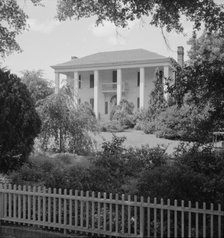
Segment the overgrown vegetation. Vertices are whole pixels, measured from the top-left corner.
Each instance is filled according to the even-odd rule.
[[[222,36],[217,33],[213,35],[205,33],[197,40],[195,33],[189,43],[192,46],[189,52],[190,60],[184,68],[177,67],[176,80],[175,84],[169,85],[168,90],[170,100],[166,101],[164,97],[164,93],[161,75],[157,73],[154,90],[151,92],[149,106],[148,108],[137,121],[136,128],[144,130],[145,133],[153,133],[160,137],[205,143],[211,141],[210,132],[224,129],[223,115],[224,109],[224,74],[223,65],[224,61],[223,52],[224,41]]]
[[[5,72],[2,70],[0,70],[0,172],[7,172],[11,170],[19,168],[27,159],[33,147],[35,137],[37,136],[40,131],[41,122],[39,117],[35,109],[34,104],[31,97],[29,92],[24,84],[20,80],[16,75],[10,74],[10,71]]]
[[[59,155],[55,158],[44,155],[31,156],[29,161],[19,170],[10,175],[13,183],[22,184],[36,184],[51,187],[104,192],[147,196],[161,198],[179,199],[179,200],[220,203],[223,204],[224,188],[224,164],[222,156],[217,154],[208,146],[203,148],[197,145],[180,145],[175,154],[173,164],[167,163],[171,159],[165,152],[165,148],[160,147],[152,148],[145,146],[138,148],[126,148],[122,145],[126,138],[114,136],[111,141],[105,142],[102,146],[102,150],[90,158],[76,162],[78,158],[67,154]]]
[[[41,132],[39,138],[40,138],[41,146],[44,151],[65,152],[80,154],[87,154],[91,152],[93,147],[93,141],[87,132],[96,130],[96,120],[94,114],[88,105],[75,105],[74,96],[67,85],[60,90],[58,94],[53,94],[41,101],[40,101],[37,109],[40,115],[42,121],[42,125]]]

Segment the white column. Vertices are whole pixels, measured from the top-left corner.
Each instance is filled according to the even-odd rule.
[[[165,100],[168,100],[167,85],[165,84],[169,81],[167,81],[169,77],[169,66],[164,66],[164,76],[163,81],[164,95]]]
[[[98,118],[99,120],[99,74],[98,70],[95,70],[94,73],[94,112],[97,120]]]
[[[117,69],[117,105],[119,105],[122,97],[122,73],[121,69]]]
[[[145,68],[141,67],[143,68],[140,68],[140,90],[139,94],[140,96],[139,95],[140,101],[140,109],[144,108],[145,91]]]
[[[79,79],[79,75],[77,71],[75,71],[74,74],[74,101],[75,105],[78,105],[78,93]]]
[[[60,73],[56,72],[55,73],[55,94],[58,94],[60,85]]]

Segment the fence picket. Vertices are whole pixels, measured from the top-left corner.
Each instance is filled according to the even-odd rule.
[[[223,225],[224,210],[223,212],[219,203],[216,207],[212,202],[209,209],[204,202],[200,207],[197,201],[193,207],[190,200],[186,207],[183,199],[179,207],[176,199],[172,204],[169,198],[165,204],[162,198],[159,203],[155,197],[151,204],[149,196],[145,202],[143,197],[134,196],[133,201],[130,195],[126,198],[124,194],[121,195],[115,194],[115,199],[110,192],[108,199],[108,194],[99,192],[97,197],[93,191],[91,198],[88,192],[80,192],[76,190],[74,196],[72,191],[64,189],[62,194],[61,189],[49,189],[38,187],[7,185],[0,185],[1,220],[21,224],[41,226],[48,226],[49,229],[60,229],[67,233],[67,231],[78,231],[82,233],[91,233],[100,236],[110,236],[117,237],[121,236],[126,237],[158,237],[180,237],[198,237],[223,237],[224,223]],[[72,208],[75,203],[75,209]]]
[[[167,204],[168,208],[167,215],[167,220],[168,220],[167,224],[168,228],[167,226],[168,232],[168,238],[170,238],[170,199],[168,199]]]
[[[23,215],[22,219],[25,220],[26,218],[26,196],[27,195],[23,194]],[[26,186],[24,184],[23,188],[23,192],[27,191],[26,190]],[[24,223],[23,223],[24,225],[26,224]]]
[[[38,221],[40,224],[41,218],[41,199],[40,195],[41,191],[41,187],[39,185],[38,188]],[[38,228],[40,226],[38,223]]]
[[[195,222],[196,224],[195,223],[196,233],[196,238],[200,237],[199,236],[199,229],[198,218],[199,220],[198,215],[198,211],[197,213],[198,207],[198,202],[196,202],[196,216],[195,214],[196,218]]]
[[[150,234],[151,223],[150,208],[151,204],[150,201],[150,197],[148,197],[147,200],[147,207],[148,205],[147,212],[147,221],[148,219],[147,226],[147,237],[150,237],[151,233]]]
[[[83,191],[81,191],[80,198],[80,226],[83,227]]]
[[[12,195],[13,199],[13,218],[16,218],[16,209],[17,205],[16,200],[17,197],[16,194],[14,194]],[[15,185],[13,185],[13,190],[16,190],[17,188],[17,186]]]
[[[110,215],[109,219],[110,223],[109,221],[109,230],[111,234],[112,232],[112,227],[113,229],[112,224],[112,203],[110,203],[109,207],[110,205],[110,213],[109,217]],[[110,193],[109,198],[111,202],[112,200],[112,193]]]
[[[191,238],[191,212],[190,210],[188,214],[188,237]],[[188,204],[189,210],[191,209],[191,201],[189,201]]]
[[[51,196],[48,196],[48,221],[47,219],[48,223],[51,223],[51,210],[52,212],[51,207],[52,197]],[[47,195],[51,195],[51,188],[48,188],[47,193],[49,194]],[[50,228],[50,226],[47,227]]]
[[[75,190],[75,227],[78,227],[78,199],[77,201],[78,197],[78,190]]]
[[[64,204],[64,224],[66,227],[67,223],[67,197],[66,199],[67,195],[67,189],[64,189],[64,195],[65,195],[63,200]],[[66,233],[66,230],[64,230],[64,233]]]
[[[21,219],[21,194],[18,194],[18,219]],[[21,191],[21,185],[18,186],[18,191],[22,192]],[[30,217],[28,214],[28,219],[30,219]],[[29,210],[28,211],[29,213]]]
[[[156,238],[157,236],[157,211],[156,207],[157,203],[157,198],[154,198],[154,204],[153,202],[154,208],[154,237]]]
[[[53,191],[53,196],[54,194],[53,199],[53,224],[56,225],[56,214],[57,216],[56,212],[57,210],[56,209],[56,204],[57,206],[56,201],[56,188],[54,188]],[[57,226],[54,226],[54,230],[56,227]]]
[[[0,206],[3,206],[4,208],[3,217],[7,217],[8,215],[8,209],[9,205],[8,200],[8,194],[6,193],[3,194],[4,203],[2,204],[0,204]],[[2,184],[0,184],[1,188],[6,189],[7,189],[7,184],[3,184],[3,186],[2,188]],[[0,212],[1,214],[1,210]]]
[[[42,215],[43,213],[43,217],[42,220],[44,224],[46,221],[46,198],[44,195],[42,201],[43,199],[43,207],[42,208],[43,210]],[[46,193],[46,189],[47,188],[43,187],[43,191],[41,192]]]
[[[61,222],[62,214],[62,208],[61,204],[62,200],[61,202],[62,198],[61,200],[61,196],[60,196],[58,198],[58,222],[59,226],[63,223]],[[59,195],[61,195],[62,191],[61,188],[59,188],[58,193]]]
[[[88,230],[89,224],[89,199],[88,201],[89,197],[89,191],[87,191],[86,194],[87,201],[86,204],[86,227]]]
[[[184,238],[185,237],[184,226],[185,222],[184,224],[184,202],[182,199],[181,204],[181,209],[182,207],[181,216],[181,237]]]
[[[214,236],[214,216],[212,213],[210,216],[211,221],[210,230],[210,237],[213,238]],[[211,203],[210,208],[213,213],[214,210],[214,205],[215,204]]]
[[[9,218],[13,217],[12,216],[12,195],[10,192],[8,197],[9,211]],[[12,186],[10,183],[9,185],[9,190],[13,189],[12,188]]]
[[[99,201],[101,197],[101,193],[99,191],[98,193],[98,200],[97,211],[98,217],[97,215],[98,226],[97,224],[98,232],[98,236],[99,234],[100,227],[101,217],[101,213],[100,215],[101,209],[101,203]]]
[[[165,236],[164,235],[164,231],[163,233],[164,226],[163,228],[164,224],[163,225],[164,218],[164,212],[163,208],[160,209],[160,214],[161,224],[160,229],[161,237]],[[160,201],[162,207],[164,206],[164,201],[165,200],[161,199],[161,203]]]
[[[107,209],[106,206],[106,200],[107,196],[105,192],[104,194],[104,204],[103,202],[104,208],[104,215],[103,226],[103,230],[106,231],[106,219],[107,215],[106,210]]]
[[[203,213],[203,238],[207,237],[206,236],[206,215],[207,214]],[[206,205],[207,204],[203,203],[203,209],[206,210]]]
[[[93,190],[92,195],[92,230],[94,230],[95,220],[95,193]]]
[[[69,225],[71,228],[72,224],[72,214],[73,216],[72,202],[71,195],[72,197],[72,191],[70,188],[69,193],[69,198],[70,196],[69,203]],[[71,230],[70,231],[71,233]]]
[[[36,198],[35,191],[36,193],[36,188],[34,185],[33,190],[33,205],[32,208],[33,206],[32,212],[33,210],[32,218],[33,216],[33,222],[37,221],[36,220]]]
[[[221,216],[219,213],[218,218],[218,237],[221,238]],[[221,204],[218,204],[218,210],[220,214],[221,212]]]
[[[174,237],[177,238],[177,212],[175,209],[174,214]],[[177,200],[174,200],[174,206],[177,207],[178,205],[177,204]]]
[[[116,218],[114,219],[116,219],[116,223],[115,230],[117,234],[118,232],[118,194],[116,194],[115,197],[116,202],[115,203],[116,211],[115,212],[116,216],[115,214]]]
[[[31,187],[29,184],[28,189],[28,194],[29,192],[28,199],[28,220],[31,220]],[[19,201],[21,196],[22,195],[19,195]],[[21,191],[21,188],[18,190]],[[21,204],[21,201],[20,202]]]

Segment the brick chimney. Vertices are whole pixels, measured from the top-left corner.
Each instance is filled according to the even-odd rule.
[[[76,56],[71,56],[71,60],[74,60],[79,58]]]
[[[177,61],[182,68],[184,65],[184,47],[182,46],[178,46],[177,51]]]

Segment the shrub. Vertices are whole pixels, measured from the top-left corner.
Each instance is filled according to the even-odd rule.
[[[157,167],[152,170],[145,170],[141,177],[139,181],[138,188],[139,195],[147,197],[157,197],[158,199],[162,198],[167,199],[171,199],[198,201],[204,201],[205,192],[201,189],[206,180],[206,177],[191,170],[174,166],[175,167],[165,166]]]
[[[122,99],[119,105],[115,106],[111,112],[110,117],[112,121],[117,121],[119,122],[121,126],[128,128],[132,128],[134,127],[133,112],[134,108],[134,104],[127,101],[126,99]]]
[[[21,83],[19,78],[15,75],[10,74],[10,72],[5,72],[0,69],[0,171],[5,173],[11,170],[17,169],[27,160],[29,155],[32,150],[35,138],[40,131],[41,122],[39,117],[35,109],[34,104],[28,91],[25,85]]]
[[[171,139],[179,139],[189,141],[209,141],[208,132],[207,128],[208,128],[210,114],[208,113],[211,109],[208,104],[204,108],[199,108],[192,106],[185,105],[180,108],[173,106],[169,108],[165,111],[160,113],[160,115],[156,118],[155,123],[155,130],[157,136],[166,138]]]
[[[93,143],[92,139],[89,135],[89,131],[97,131],[96,120],[92,112],[88,106],[84,105],[75,105],[74,100],[74,96],[71,91],[69,87],[63,87],[57,95],[51,95],[40,103],[39,104],[38,110],[42,120],[42,127],[40,137],[41,144],[44,151],[63,152],[67,152],[85,155],[91,153],[93,149]]]
[[[110,122],[101,123],[100,126],[100,130],[104,132],[120,132],[124,131],[124,127],[122,126],[121,125],[118,121],[108,121]]]

